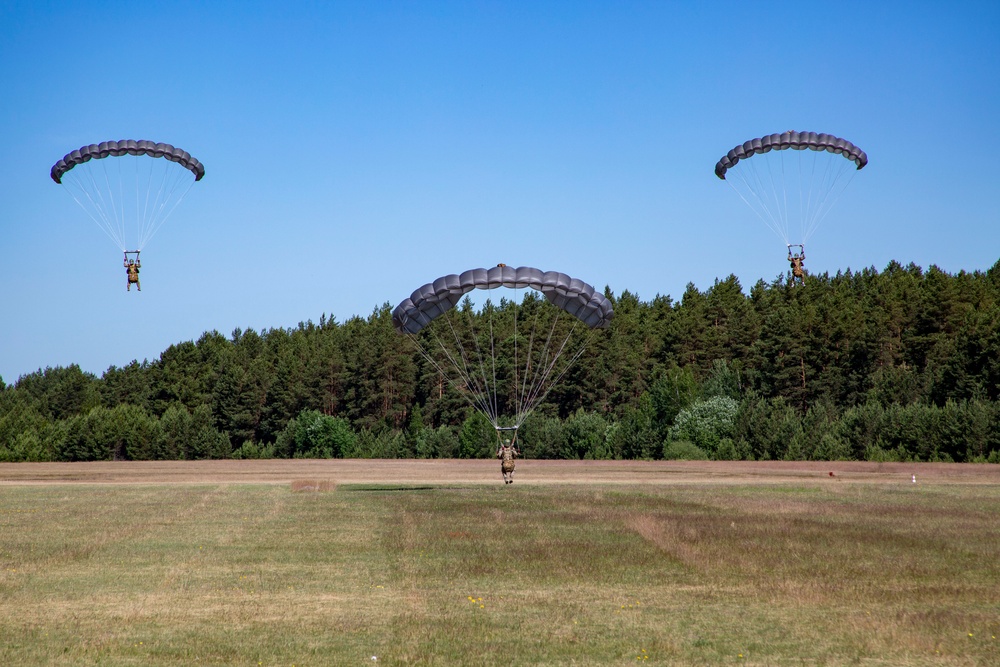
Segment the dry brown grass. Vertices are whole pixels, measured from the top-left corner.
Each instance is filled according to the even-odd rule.
[[[247,483],[288,484],[297,479],[335,479],[341,484],[501,484],[499,465],[494,460],[462,460],[275,459],[251,460],[62,463],[0,463],[0,484],[182,484],[203,483],[214,484]],[[652,485],[717,484],[764,485],[788,483],[818,485],[830,490],[859,483],[906,485],[915,473],[918,484],[996,484],[1000,478],[1000,464],[979,464],[826,462],[618,461],[558,461],[526,459],[519,461],[515,486],[562,484],[631,484]]]
[[[291,491],[298,493],[307,493],[330,492],[335,490],[337,485],[333,480],[325,479],[298,479],[291,482]]]
[[[188,665],[193,664],[358,664],[377,654],[381,664],[493,665],[501,654],[507,664],[633,664],[646,655],[652,664],[835,665],[1000,665],[1000,511],[998,466],[842,466],[829,478],[829,465],[527,461],[520,463],[516,485],[503,486],[496,462],[317,461],[0,465],[0,664]],[[323,481],[337,486],[320,494]]]

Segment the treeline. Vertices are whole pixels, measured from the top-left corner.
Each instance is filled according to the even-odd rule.
[[[744,290],[733,275],[702,292],[690,285],[678,301],[662,295],[647,302],[628,292],[607,295],[616,306],[612,327],[593,338],[584,354],[522,427],[520,441],[527,457],[545,458],[851,459],[1000,462],[1000,262],[987,272],[952,273],[892,263],[885,269],[808,276],[802,286],[781,278]],[[0,461],[60,461],[292,457],[483,457],[494,451],[494,431],[392,326],[388,303],[366,317],[303,323],[294,328],[203,334],[199,340],[170,346],[156,361],[109,368],[100,379],[76,366],[49,368],[22,377],[9,387],[0,380]]]

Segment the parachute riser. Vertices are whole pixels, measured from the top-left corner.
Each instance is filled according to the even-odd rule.
[[[510,446],[514,446],[516,449],[517,441],[517,434],[520,427],[519,425],[517,426],[494,426],[498,439],[499,445],[502,446],[506,444]],[[505,439],[505,434],[513,432],[513,435]]]

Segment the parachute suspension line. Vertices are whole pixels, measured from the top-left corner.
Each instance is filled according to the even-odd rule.
[[[418,339],[418,334],[407,333],[407,335],[424,358],[429,363],[436,369],[439,374],[449,382],[454,387],[459,390],[459,394],[469,402],[472,407],[483,410],[483,406],[471,400],[466,392],[461,391],[461,388],[457,386],[455,380],[448,375],[443,368],[420,343]],[[450,361],[452,358],[449,352],[442,344],[441,347]],[[460,375],[465,376],[455,362],[452,362]]]
[[[537,403],[536,399],[544,380],[544,370],[547,366],[550,353],[550,346],[553,334],[560,318],[561,313],[556,313],[544,345],[540,351],[538,363],[534,364],[531,372],[530,383],[527,371],[525,375],[525,386],[522,392],[522,398],[518,406],[517,425],[521,424],[531,410]],[[533,328],[531,346],[534,347],[534,332],[537,328],[537,311],[536,313],[535,325]]]
[[[474,400],[470,397],[470,391],[463,391],[457,384],[454,378],[449,375],[438,361],[433,358],[427,350],[419,343],[418,334],[407,334],[424,357],[438,372],[441,376],[447,380],[472,407],[480,410],[485,414],[489,414],[489,406],[481,401],[482,393],[477,389],[473,389],[472,394],[481,400]],[[479,386],[473,379],[458,362],[447,348],[436,335],[432,333],[447,358],[468,388]],[[463,362],[468,361],[463,358]]]
[[[533,398],[538,392],[537,388],[541,381],[540,374],[545,365],[549,352],[549,345],[551,338],[551,331],[540,351],[537,360],[530,363],[530,367],[526,367],[524,382],[522,389],[522,397],[519,419],[519,423],[523,421],[534,406]],[[535,348],[536,338],[536,332],[540,332],[539,321],[544,309],[536,308],[529,344],[529,361],[532,361],[532,352]],[[556,310],[554,314],[557,321],[561,315],[561,311]]]
[[[144,220],[148,219],[149,213],[149,201],[153,176],[154,162],[150,161],[148,175],[146,180],[145,193],[146,194],[145,199],[142,216],[141,217],[137,216],[140,220]],[[137,245],[138,243],[138,237],[137,239]]]
[[[192,179],[188,184],[187,188],[177,197],[173,204],[161,218],[157,222],[155,219],[150,222],[150,226],[144,233],[142,241],[142,245],[149,241],[168,219],[173,212],[182,202],[193,185],[195,181]],[[163,203],[160,208],[161,210],[173,199],[175,194],[186,176],[186,170],[181,170],[173,169],[177,173],[174,178],[170,190],[165,197]]]
[[[156,205],[154,206],[149,220],[145,222],[144,235],[148,233],[148,229],[153,226],[161,214],[163,209],[167,202],[166,188],[168,177],[168,171],[165,169],[161,169],[160,184],[154,201]],[[142,240],[140,240],[140,247],[142,244]]]
[[[442,377],[446,379],[471,406],[482,411],[486,416],[491,416],[489,401],[484,400],[487,391],[479,384],[478,378],[469,369],[470,362],[465,349],[449,315],[445,316],[456,342],[456,347],[462,363],[443,342],[432,328],[430,332],[450,364],[455,370],[466,387],[466,391],[462,390],[455,380],[429,352],[419,343],[418,334],[407,334],[424,357],[438,372]],[[473,336],[478,352],[478,341],[473,328]],[[480,353],[480,367],[482,370],[482,361]],[[477,399],[470,398],[470,393]]]
[[[769,201],[765,201],[765,193],[769,193],[765,186],[764,178],[761,173],[764,169],[758,169],[758,166],[752,161],[746,161],[745,167],[750,167],[740,176],[744,176],[743,181],[744,185],[751,194],[755,197],[762,212],[767,217],[762,217],[766,225],[781,238],[781,228],[779,220],[774,214],[772,206]]]
[[[118,247],[125,249],[126,245],[123,231],[119,231],[113,221],[109,207],[109,202],[105,200],[105,190],[98,185],[95,173],[97,168],[85,170],[84,178],[89,178],[91,190],[87,190],[87,187],[81,184],[81,188],[90,192],[94,192],[97,197],[96,201],[91,199],[94,203],[95,209],[100,217],[107,232],[112,238]]]
[[[165,194],[168,172],[169,171],[157,162],[155,163],[161,170],[158,176],[159,185],[153,201],[153,205],[147,217],[144,215],[141,222],[142,226],[137,241],[137,246],[142,248],[148,239],[149,231],[156,223],[156,221],[167,201]]]
[[[761,193],[767,194],[767,198],[760,197],[761,205],[772,222],[774,233],[783,239],[787,236],[784,231],[784,227],[781,215],[781,207],[778,202],[778,190],[774,183],[774,171],[771,166],[772,160],[764,160],[760,166],[751,161],[747,161],[751,168],[750,172],[754,178],[752,187],[754,194]]]
[[[537,329],[539,316],[541,309],[536,307],[532,325],[530,330],[525,368],[518,392],[518,396],[515,419],[515,423],[519,425],[523,422],[527,415],[528,410],[529,385],[529,376],[533,377],[531,386],[534,386],[534,374],[537,374],[537,368],[539,364],[532,364],[532,352],[534,345],[534,336]]]
[[[138,229],[138,220],[140,219],[138,213],[140,209],[140,200],[139,161],[135,159],[134,165],[136,206],[135,205],[136,217],[136,223]],[[137,244],[139,237],[137,228]]]
[[[766,226],[776,234],[784,239],[775,220],[747,179],[745,173],[738,173],[738,176],[742,182],[747,192],[756,200],[757,204],[751,203],[740,189],[735,186],[730,178],[725,181],[731,188]]]
[[[728,171],[726,181],[737,195],[771,231],[788,244],[808,241],[839,200],[855,176],[855,163],[845,159],[829,159],[824,166],[819,164],[825,152],[808,149],[799,150],[798,167],[784,164],[784,151],[777,157],[770,160],[745,159]],[[796,187],[798,188],[798,221],[794,219]],[[799,234],[799,238],[791,239],[791,233]],[[799,180],[798,184],[791,183],[792,179]],[[768,163],[758,167],[757,162]],[[776,160],[780,164],[772,165]]]
[[[489,324],[490,360],[491,370],[493,382],[491,386],[492,390],[492,402],[494,419],[499,419],[498,391],[496,377],[496,357],[494,327],[493,316],[496,309],[492,300],[493,288],[487,290],[488,297],[486,305],[489,307],[489,315],[488,320]]]
[[[62,184],[76,203],[120,250],[132,247],[132,234],[136,233],[135,248],[141,250],[166,221],[184,199],[195,181],[192,179],[185,185],[189,172],[167,161],[150,160],[147,173],[136,160],[133,168],[121,163],[131,158],[122,155],[110,168],[107,160],[100,160],[100,168],[96,164],[66,172],[62,178]],[[135,180],[135,210],[132,209],[131,195],[125,196],[126,180]],[[141,193],[144,180],[146,184],[145,202]],[[163,170],[159,175],[153,172],[158,168]],[[160,187],[158,192],[153,191],[156,184]]]
[[[519,407],[521,395],[518,392],[520,367],[518,341],[519,336],[518,325],[518,317],[522,302],[522,298],[519,298],[518,286],[515,282],[514,291],[513,310],[514,366],[513,364],[514,378],[512,386],[515,397],[515,402]],[[515,415],[515,421],[519,423],[520,414],[519,408]],[[530,356],[525,364],[530,368]]]
[[[789,231],[789,226],[787,180],[785,174],[784,151],[779,151],[781,174],[781,193],[783,201],[781,208],[783,219],[783,228],[787,238]]]
[[[803,158],[805,151],[798,151],[797,169],[798,173],[797,183],[798,187],[798,197],[799,213],[798,218],[800,222],[804,219],[805,213],[805,208],[804,204],[805,200],[803,190]],[[811,197],[811,188],[810,190],[810,199]]]
[[[821,190],[824,194],[815,207],[808,221],[808,226],[805,233],[806,237],[810,236],[819,226],[852,182],[857,170],[851,168],[855,165],[849,161],[843,160],[828,162],[835,162],[837,166],[828,165]],[[845,174],[849,174],[844,182]]]
[[[454,367],[458,370],[467,387],[476,398],[475,403],[466,396],[467,400],[490,418],[491,422],[495,421],[496,413],[489,399],[488,387],[489,383],[478,335],[475,328],[475,319],[471,313],[468,318],[470,335],[473,341],[478,363],[478,371],[470,371],[468,353],[463,345],[449,313],[445,316],[455,340],[456,349],[462,360],[462,366],[458,365],[450,350],[445,349],[444,344],[439,342]],[[482,384],[479,380],[480,375],[482,376]]]
[[[551,355],[551,360],[545,367],[544,371],[538,377],[538,382],[534,386],[531,396],[527,402],[525,416],[539,403],[546,398],[549,393],[562,379],[582,354],[586,347],[587,338],[575,352],[569,360],[564,362],[561,369],[553,380],[551,378],[557,362],[563,355],[565,348],[579,324],[576,320],[570,331],[562,341],[557,351]],[[545,358],[548,358],[549,344],[553,336],[559,317],[557,316],[546,342],[545,351]]]
[[[79,181],[75,184],[86,194],[88,199],[94,207],[94,211],[100,219],[99,224],[118,247],[124,248],[124,242],[120,237],[115,235],[115,229],[108,217],[107,210],[107,206],[102,189],[97,186],[97,182],[94,176],[94,170],[85,170],[83,174],[78,174]],[[90,186],[82,182],[89,179]],[[92,197],[90,193],[95,194]]]
[[[818,226],[819,221],[817,217],[822,206],[821,193],[829,193],[831,171],[835,170],[841,162],[837,160],[826,160],[826,166],[818,176],[814,168],[810,181],[810,187],[817,189],[815,203],[812,199],[812,190],[810,190],[810,201],[806,214],[800,219],[801,229],[801,238],[804,243]]]
[[[832,167],[833,160],[827,160],[824,168],[820,171],[815,166],[818,161],[814,161],[814,167],[810,176],[810,184],[809,199],[805,214],[800,219],[800,238],[803,243],[807,241],[815,227],[814,220],[817,211],[821,193],[824,192],[829,173]]]
[[[117,161],[118,174],[118,178],[117,182],[119,190],[118,202],[119,200],[121,218],[120,219],[120,227],[123,231],[123,238],[126,225],[126,209],[127,211],[126,203],[127,201],[124,194],[124,183],[122,161]]]
[[[562,313],[557,313],[540,354],[539,362],[535,368],[530,386],[526,392],[519,418],[518,425],[520,425],[526,417],[549,393],[579,357],[585,347],[586,340],[569,360],[564,362],[561,369],[553,381],[551,378],[559,360],[563,358],[563,354],[567,345],[572,338],[576,329],[579,325],[579,321],[574,321],[573,326],[556,349],[552,344]]]
[[[67,179],[63,177],[63,184],[68,186],[66,191],[99,228],[110,238],[114,244],[124,251],[124,245],[119,242],[111,233],[105,224],[94,215],[94,211],[99,211],[95,203],[86,190],[80,187],[71,179]],[[95,210],[88,208],[76,195],[74,191],[78,189],[90,201]]]
[[[105,179],[110,209],[108,212],[109,221],[113,220],[112,228],[118,233],[123,248],[127,245],[125,242],[124,215],[119,216],[118,210],[118,206],[115,201],[115,195],[114,188],[111,184],[106,161],[102,159],[100,162]]]
[[[495,367],[492,334],[492,322],[490,318],[490,356],[493,380],[492,385],[487,374],[486,362],[483,347],[480,343],[480,336],[476,329],[476,319],[474,311],[470,309],[468,313],[468,321],[478,361],[479,371],[482,377],[482,384],[478,385],[478,377],[475,391],[478,393],[479,399],[483,405],[483,411],[495,426],[499,414],[497,406],[495,387]],[[456,336],[456,344],[464,356],[465,350]],[[487,302],[484,307],[492,307],[492,302],[487,296]],[[493,390],[491,395],[491,386]]]
[[[800,243],[805,243],[811,234],[807,220],[814,209],[814,196],[818,197],[818,192],[815,192],[816,188],[816,174],[818,161],[816,152],[809,151],[815,153],[811,162],[808,178],[800,177],[800,188],[803,180],[808,180],[808,190],[805,198],[800,197],[800,219],[799,239]]]
[[[554,318],[539,356],[539,362],[535,368],[531,383],[525,394],[524,409],[525,413],[530,412],[540,399],[539,395],[552,368],[560,355],[558,354],[552,355],[552,342],[562,314],[561,312],[556,312]],[[572,329],[563,343],[563,347],[566,341],[572,334]]]
[[[745,161],[750,168],[749,173],[752,178],[752,183],[744,179],[748,191],[757,197],[761,209],[767,216],[765,223],[782,241],[787,239],[781,220],[780,215],[776,215],[777,207],[769,201],[776,196],[774,183],[771,175],[770,160],[767,165],[768,177],[768,182],[766,183],[755,161]],[[763,198],[767,195],[767,201]]]

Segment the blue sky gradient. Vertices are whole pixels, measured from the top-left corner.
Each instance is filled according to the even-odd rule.
[[[0,374],[7,383],[40,368],[76,363],[91,373],[158,356],[168,346],[209,332],[290,327],[325,314],[341,321],[402,300],[412,289],[442,274],[501,263],[560,270],[616,292],[680,297],[689,281],[702,290],[733,273],[747,289],[759,279],[770,281],[787,269],[782,243],[712,171],[725,151],[749,138],[790,129],[830,132],[859,144],[871,159],[810,241],[807,267],[814,272],[883,267],[892,259],[955,271],[986,270],[998,260],[1000,208],[992,163],[1000,140],[1000,2],[718,2],[573,2],[406,2],[270,3],[0,2],[0,126],[6,150],[0,171]],[[127,138],[172,142],[202,160],[207,172],[143,252],[142,294],[127,293],[119,250],[49,178],[49,169],[64,153],[87,143]]]

